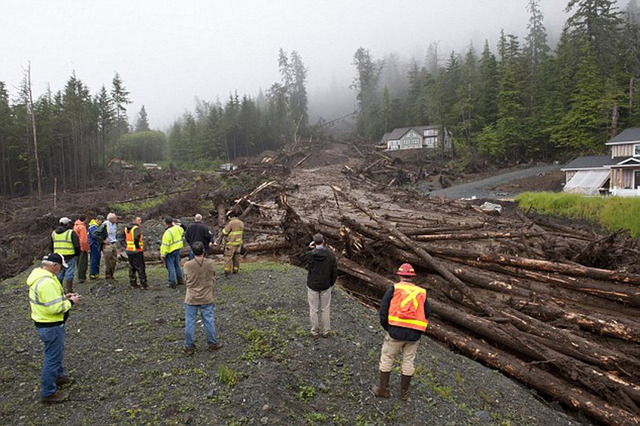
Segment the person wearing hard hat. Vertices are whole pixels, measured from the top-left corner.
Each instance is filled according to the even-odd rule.
[[[225,242],[224,251],[224,257],[225,261],[224,266],[224,276],[226,277],[233,273],[238,273],[239,269],[241,252],[243,247],[243,237],[244,223],[238,218],[238,214],[235,210],[231,210],[226,214],[229,221],[223,229],[220,238],[224,237]]]
[[[427,327],[431,309],[426,297],[426,290],[414,284],[415,270],[409,263],[403,263],[396,273],[400,280],[384,294],[380,307],[380,322],[385,331],[379,366],[379,385],[371,388],[373,394],[377,397],[389,398],[391,395],[388,389],[390,374],[395,358],[402,352],[401,400],[407,400],[409,395],[409,386],[415,370],[414,363],[420,338],[425,332]]]
[[[44,360],[41,378],[41,385],[40,394],[42,403],[51,404],[64,402],[67,397],[60,392],[59,387],[72,383],[73,379],[66,375],[63,366],[65,331],[65,325],[70,309],[80,301],[81,296],[76,293],[64,293],[61,283],[55,276],[68,267],[63,255],[52,253],[42,259],[41,267],[34,269],[27,278],[27,284],[29,288],[29,298],[31,310],[31,316],[44,348]]]

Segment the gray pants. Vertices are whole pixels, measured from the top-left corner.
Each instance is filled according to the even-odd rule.
[[[313,334],[327,333],[331,330],[330,319],[331,288],[323,291],[315,291],[308,288],[308,299],[310,310],[311,332]]]

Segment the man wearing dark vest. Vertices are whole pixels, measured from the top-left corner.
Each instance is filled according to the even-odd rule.
[[[431,309],[426,297],[426,289],[413,284],[413,278],[416,274],[413,267],[406,263],[401,265],[396,273],[399,277],[399,282],[389,289],[382,299],[379,313],[381,325],[386,330],[380,358],[379,369],[380,373],[379,386],[375,386],[371,389],[376,397],[390,398],[391,394],[388,389],[389,380],[394,361],[398,354],[402,352],[401,400],[407,400],[409,395],[409,386],[415,370],[414,363],[420,338],[425,332],[427,327]]]
[[[80,253],[80,244],[78,236],[72,229],[72,221],[67,217],[62,217],[59,221],[59,226],[51,233],[51,242],[50,246],[51,252],[62,255],[64,257],[67,267],[61,269],[56,278],[62,283],[64,282],[65,289],[67,293],[73,293],[73,282],[75,270],[76,258]]]
[[[129,275],[130,285],[134,288],[141,288],[145,290],[149,289],[147,281],[144,254],[143,238],[140,226],[143,220],[139,217],[135,217],[133,221],[126,226],[122,234],[119,236],[121,244],[126,252],[129,264]],[[138,277],[140,281],[140,286],[137,282]]]

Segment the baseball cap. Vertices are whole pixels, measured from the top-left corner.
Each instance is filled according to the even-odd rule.
[[[47,261],[59,264],[66,268],[68,267],[63,256],[63,255],[56,253],[52,253],[43,257],[43,261]]]
[[[61,219],[60,217],[59,223],[62,225],[68,225],[71,221],[71,219],[67,217],[62,217]]]

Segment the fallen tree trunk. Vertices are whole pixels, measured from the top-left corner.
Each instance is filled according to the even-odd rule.
[[[455,250],[442,248],[437,247],[429,250],[434,254],[457,258],[470,258],[480,261],[519,267],[538,271],[555,272],[572,276],[576,276],[615,281],[631,284],[636,286],[640,285],[640,275],[632,274],[625,274],[624,272],[593,268],[575,264],[571,265],[541,260],[502,255],[491,254],[474,251]],[[640,298],[640,289],[634,294]]]
[[[427,330],[428,334],[457,348],[472,358],[477,359],[492,367],[500,370],[511,376],[528,384],[577,410],[583,411],[598,421],[613,424],[639,424],[637,417],[628,411],[612,405],[598,398],[570,385],[553,375],[515,357],[468,336],[464,336],[435,320],[430,320],[430,324]],[[358,279],[368,282],[382,294],[393,282],[347,259],[339,259],[339,266],[342,271]],[[438,311],[442,311],[443,306],[432,300],[433,312],[439,315]]]

